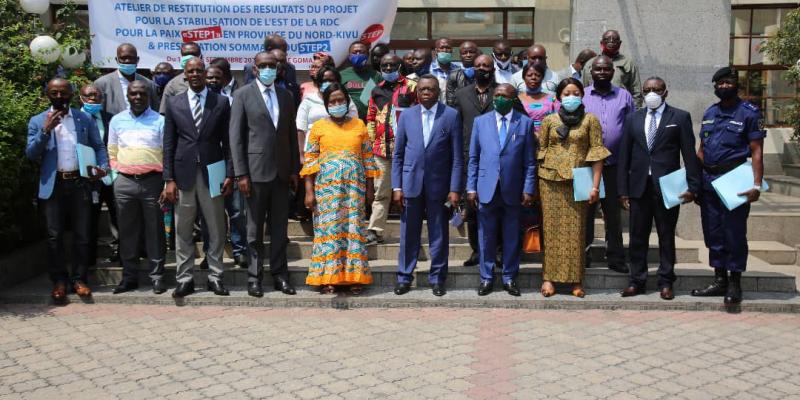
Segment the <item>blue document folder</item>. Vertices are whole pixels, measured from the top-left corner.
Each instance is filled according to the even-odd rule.
[[[736,194],[748,191],[753,187],[754,179],[751,162],[748,161],[731,171],[717,178],[711,183],[716,192],[728,210],[732,210],[747,202],[746,196],[739,196]],[[769,187],[766,181],[762,179],[762,191],[767,191]]]
[[[226,168],[224,159],[220,161],[207,165],[209,184],[209,191],[212,198],[218,196],[222,194],[222,185],[226,176]]]
[[[593,171],[591,167],[582,167],[572,169],[573,175],[573,179],[574,201],[588,201],[590,193],[593,187]],[[604,182],[601,175],[599,190],[599,198],[605,198],[605,193]]]
[[[78,143],[76,146],[77,157],[79,166],[79,172],[81,177],[89,178],[88,168],[89,166],[96,167],[97,165],[95,150],[91,147]]]
[[[101,179],[104,185],[109,186],[111,186],[116,179],[119,173],[115,170],[110,170],[109,174],[108,174]]]
[[[659,178],[659,183],[661,190],[664,205],[666,209],[670,209],[681,204],[682,200],[679,196],[688,190],[688,183],[686,177],[686,171],[684,167],[669,174],[663,176]]]
[[[371,97],[372,90],[377,86],[375,82],[371,79],[368,79],[363,89],[359,99],[362,103],[366,105],[369,104],[369,101]]]

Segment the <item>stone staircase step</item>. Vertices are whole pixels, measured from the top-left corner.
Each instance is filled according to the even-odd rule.
[[[73,294],[68,296],[68,302],[75,303],[196,306],[241,307],[304,307],[346,309],[367,308],[425,308],[429,307],[466,308],[514,308],[560,310],[660,310],[683,311],[800,313],[800,297],[797,293],[781,292],[744,292],[744,301],[739,307],[725,308],[720,298],[699,298],[690,296],[684,291],[677,291],[675,299],[671,301],[660,300],[656,291],[630,298],[620,298],[617,289],[587,289],[587,296],[581,299],[570,296],[567,287],[551,298],[544,298],[535,288],[523,288],[521,297],[512,297],[500,289],[486,296],[477,296],[474,288],[450,288],[444,297],[435,297],[427,290],[417,288],[402,296],[394,295],[389,287],[367,287],[361,295],[353,296],[343,293],[323,295],[309,288],[299,288],[297,295],[289,296],[268,289],[263,298],[250,297],[243,286],[231,286],[231,296],[216,296],[200,287],[198,292],[182,299],[173,299],[170,295],[171,290],[161,295],[154,295],[146,286],[132,292],[116,295],[111,294],[111,287],[96,288],[91,299],[85,301]],[[49,294],[50,285],[46,277],[42,277],[0,292],[0,303],[27,304],[52,304]]]
[[[748,291],[761,292],[796,292],[796,266],[752,265],[742,277],[743,288]],[[707,285],[713,275],[713,271],[705,264],[695,263],[678,263],[676,267],[677,280],[674,285],[675,290],[686,291]],[[587,268],[584,285],[590,289],[620,289],[628,285],[628,276],[610,270],[599,264],[592,264],[596,268]],[[478,267],[463,267],[460,262],[454,262],[449,267],[447,285],[452,288],[477,288],[480,280]],[[393,259],[379,259],[370,261],[370,266],[373,276],[373,287],[393,287],[396,282],[397,261]],[[102,285],[114,285],[121,279],[122,267],[103,265],[90,269],[90,283]],[[541,263],[526,262],[521,265],[518,281],[521,288],[538,288],[541,284]],[[293,260],[289,262],[290,280],[298,287],[305,287],[305,280],[310,264],[310,260]],[[230,286],[245,286],[247,282],[247,270],[232,266],[231,260],[226,260],[225,283]],[[430,262],[419,262],[415,275],[414,284],[421,287],[428,287],[427,278]],[[657,264],[650,264],[648,287],[654,291],[657,287]],[[196,287],[204,287],[208,272],[196,267],[194,272]],[[139,269],[139,281],[144,285],[149,281],[146,265],[143,261]],[[166,268],[165,279],[174,285],[175,264],[168,264]],[[496,272],[495,286],[501,288],[501,279]],[[197,258],[196,265],[201,261]]]
[[[800,177],[784,175],[771,175],[763,177],[765,178],[770,186],[770,191],[772,192],[795,197],[800,197]]]
[[[783,168],[784,172],[787,176],[798,178],[800,178],[800,164],[783,164]]]

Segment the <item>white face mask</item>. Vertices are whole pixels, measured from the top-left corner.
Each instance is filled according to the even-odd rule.
[[[654,92],[650,92],[645,96],[644,101],[647,107],[652,110],[659,108],[662,104],[663,100],[661,96]]]

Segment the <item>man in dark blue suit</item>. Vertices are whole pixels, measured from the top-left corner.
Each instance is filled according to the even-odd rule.
[[[423,216],[427,215],[431,265],[428,279],[435,296],[443,296],[446,292],[445,287],[448,265],[449,209],[446,202],[453,206],[458,204],[463,187],[463,143],[460,117],[457,111],[438,101],[441,90],[436,76],[426,74],[419,78],[416,90],[419,104],[404,111],[399,118],[395,139],[395,147],[392,159],[392,175],[393,201],[402,208],[400,248],[398,259],[397,284],[394,291],[398,296],[409,292],[421,244],[421,232]]]
[[[90,171],[79,171],[78,146],[83,145],[93,148],[97,164],[90,172],[91,180],[96,180],[104,176],[108,170],[108,155],[96,124],[90,116],[77,109],[68,107],[73,94],[72,85],[63,78],[55,78],[47,83],[46,94],[52,105],[49,109],[31,118],[29,122],[26,150],[27,158],[40,164],[40,180],[38,197],[47,222],[48,272],[54,286],[51,294],[54,301],[58,303],[65,301],[67,284],[81,297],[91,296],[91,291],[86,284],[90,253],[90,233],[92,198],[92,184],[83,176]],[[64,232],[67,228],[66,221],[70,221],[73,235],[73,272],[69,274],[64,263],[65,256],[63,242]]]
[[[504,289],[513,296],[521,295],[516,283],[520,259],[520,215],[522,206],[531,207],[536,191],[535,179],[536,173],[535,157],[537,144],[533,131],[533,122],[526,116],[512,109],[518,95],[511,84],[500,84],[493,92],[494,111],[481,115],[475,119],[471,136],[467,183],[467,202],[478,209],[478,227],[481,282],[477,293],[482,296],[489,294],[493,289],[493,272],[495,261],[498,231],[502,227],[503,244],[502,277]]]

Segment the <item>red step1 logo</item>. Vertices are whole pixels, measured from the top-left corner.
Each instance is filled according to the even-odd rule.
[[[209,27],[193,29],[191,30],[181,31],[182,40],[185,44],[185,42],[194,42],[206,40],[210,40],[222,38],[222,30],[220,26],[216,26],[214,27]]]

